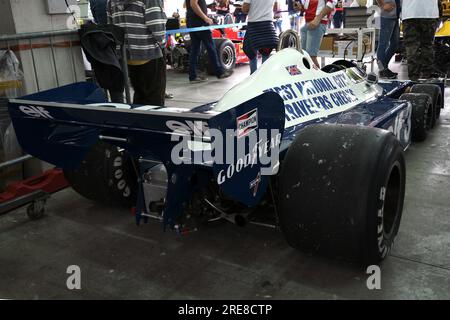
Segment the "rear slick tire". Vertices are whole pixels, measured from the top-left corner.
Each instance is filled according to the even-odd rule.
[[[377,264],[388,255],[399,229],[402,214],[405,191],[405,166],[404,153],[400,143],[391,132],[374,128],[344,125],[311,125],[303,130],[290,147],[282,164],[279,179],[278,209],[280,226],[288,242],[291,246],[307,253],[320,254],[334,258],[355,261],[366,265]]]
[[[78,193],[88,199],[102,203],[113,204],[117,204],[129,207],[135,204],[137,188],[137,177],[130,159],[116,147],[107,143],[100,142],[93,146],[87,156],[78,169],[74,170],[64,170],[64,174],[71,187]]]

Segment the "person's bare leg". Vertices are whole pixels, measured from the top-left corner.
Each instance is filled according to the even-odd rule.
[[[311,58],[315,65],[319,68],[320,68],[320,65],[318,61],[317,56],[311,56]]]

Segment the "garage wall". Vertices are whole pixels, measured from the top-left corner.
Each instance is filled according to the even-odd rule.
[[[44,90],[79,81],[85,80],[84,67],[80,46],[76,44],[78,36],[70,37],[64,36],[51,39],[55,45],[53,52],[49,47],[50,38],[33,39],[30,46],[30,41],[10,42],[9,44],[15,52],[21,62],[24,73],[24,94],[33,93],[39,90]],[[0,34],[16,34],[67,29],[67,19],[71,17],[68,13],[48,15],[47,0],[0,0]],[[37,160],[27,161],[24,167],[24,178],[30,177],[40,173],[49,166]],[[6,48],[7,44],[0,41],[0,48]],[[31,50],[31,46],[33,47],[34,65]],[[76,3],[76,0],[69,0],[71,2]],[[72,50],[69,44],[73,44]]]
[[[25,79],[24,78],[25,93],[32,93],[40,90],[44,90],[71,83],[84,80],[84,66],[81,54],[80,46],[76,45],[77,37],[72,37],[64,36],[51,39],[55,46],[53,52],[49,46],[51,42],[49,38],[36,39],[31,42],[27,41],[22,41],[11,44],[22,63]],[[57,30],[63,30],[67,29],[67,21],[72,18],[68,13],[58,14],[48,14],[47,0],[0,0],[0,11],[2,14],[2,19],[0,19],[0,34],[16,34]],[[0,43],[0,47],[5,47],[6,43]],[[71,0],[69,2],[77,3],[75,0]],[[33,55],[30,49],[33,47]],[[70,48],[71,43],[74,46]]]

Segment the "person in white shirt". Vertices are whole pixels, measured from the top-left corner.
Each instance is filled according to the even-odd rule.
[[[262,62],[264,63],[269,57],[272,50],[276,48],[278,43],[278,37],[273,22],[273,13],[276,9],[275,0],[244,0],[244,2],[242,10],[244,14],[248,14],[247,21],[247,28],[243,45],[243,49],[250,61],[250,68],[251,74],[255,72],[257,68],[258,58],[258,53],[262,54]]]
[[[402,11],[401,16],[403,24],[403,30],[404,44],[407,56],[408,71],[409,79],[415,81],[420,78],[425,79],[431,78],[432,70],[432,66],[434,62],[434,57],[433,42],[439,16],[438,0],[402,0]]]

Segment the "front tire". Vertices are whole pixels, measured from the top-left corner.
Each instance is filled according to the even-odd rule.
[[[409,101],[412,105],[412,140],[418,142],[426,140],[428,133],[432,126],[432,123],[434,116],[432,104],[432,100],[428,94],[416,93],[406,93],[401,95],[399,99]]]
[[[279,216],[280,226],[289,244],[294,247],[309,253],[320,253],[332,257],[372,264],[378,263],[386,257],[393,244],[399,228],[403,206],[405,190],[405,163],[403,150],[398,140],[389,132],[380,129],[345,125],[314,125],[304,129],[290,147],[284,160],[279,178]]]
[[[432,129],[435,125],[436,121],[439,119],[442,106],[443,106],[443,99],[440,87],[438,85],[430,84],[416,84],[411,87],[411,93],[417,93],[428,94],[430,97],[432,101],[433,110],[434,116],[432,119],[431,127]]]

